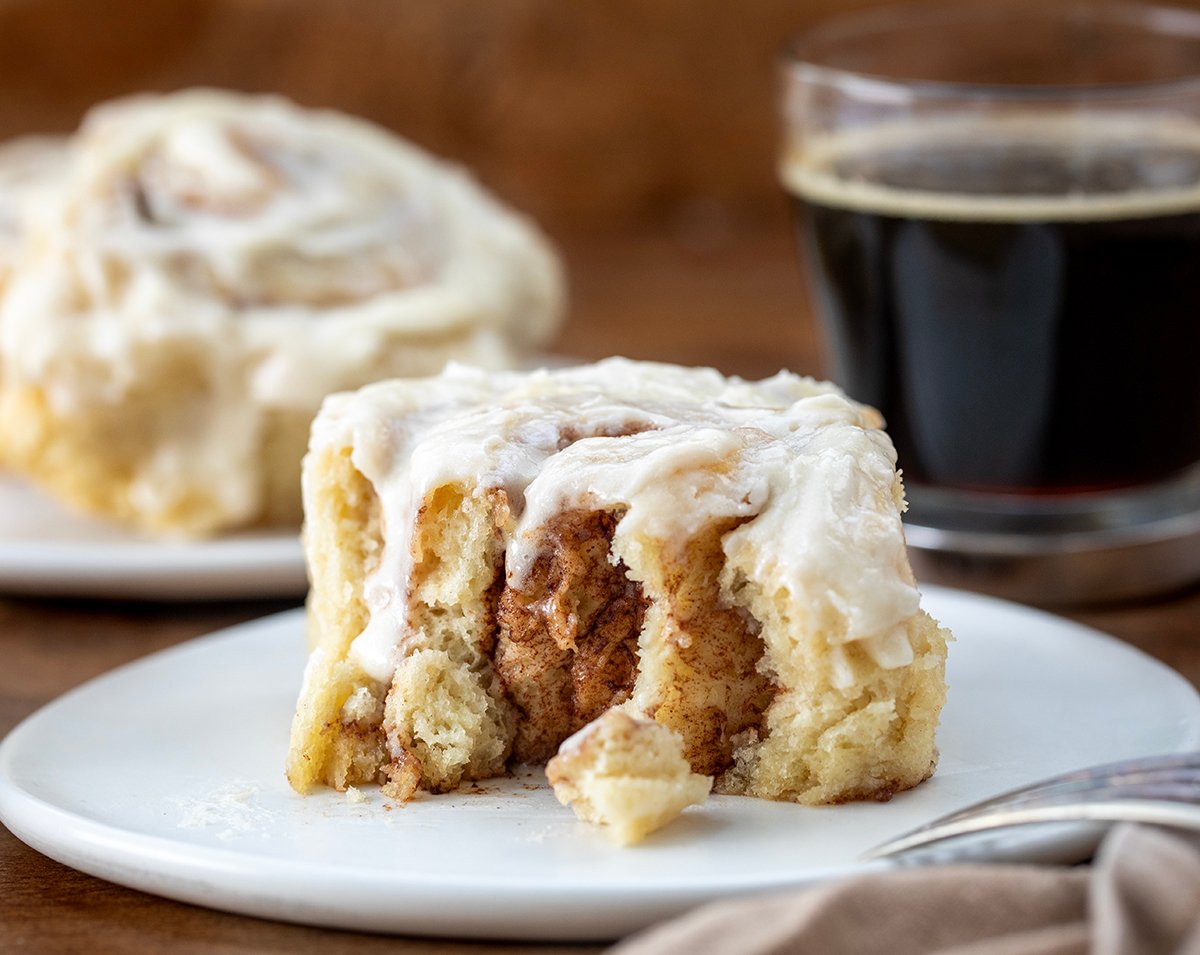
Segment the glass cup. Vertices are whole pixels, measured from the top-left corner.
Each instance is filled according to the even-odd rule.
[[[783,62],[783,182],[794,203],[798,240],[835,379],[854,397],[882,410],[909,491],[909,545],[946,556],[988,588],[1038,602],[1067,602],[1165,589],[1200,577],[1200,12],[1119,3],[977,3],[970,0],[879,9],[829,22],[793,41]],[[987,586],[996,571],[1022,579],[1017,587]],[[1104,552],[1107,570],[1099,574],[1095,555]]]

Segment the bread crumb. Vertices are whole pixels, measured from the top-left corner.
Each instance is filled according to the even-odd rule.
[[[687,806],[703,803],[712,789],[713,778],[694,773],[684,756],[682,738],[667,726],[613,708],[566,740],[545,769],[558,801],[571,807],[579,819],[601,826],[606,834],[620,845],[632,845],[676,819]]]

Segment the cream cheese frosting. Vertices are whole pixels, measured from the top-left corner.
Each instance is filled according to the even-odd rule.
[[[727,557],[751,562],[765,587],[787,588],[813,607],[831,606],[846,623],[834,640],[840,644],[857,643],[883,668],[903,667],[913,660],[904,625],[918,610],[919,596],[908,568],[900,519],[903,500],[893,449],[876,411],[849,400],[831,385],[782,372],[762,382],[749,382],[705,370],[611,358],[593,366],[527,373],[493,373],[453,364],[438,378],[415,382],[387,382],[328,398],[314,426],[311,448],[352,447],[354,465],[374,486],[382,505],[385,539],[381,562],[364,586],[371,621],[351,646],[351,657],[372,679],[387,680],[404,654],[406,584],[412,564],[412,533],[421,503],[437,486],[458,485],[482,494],[496,487],[506,492],[517,522],[505,544],[507,582],[518,589],[532,566],[541,532],[555,515],[572,508],[621,512],[613,542],[614,554],[644,538],[683,542],[717,519],[734,517],[741,522],[722,539]],[[850,662],[842,660],[843,680],[851,681]]]

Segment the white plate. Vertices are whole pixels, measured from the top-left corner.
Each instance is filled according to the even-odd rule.
[[[715,797],[637,848],[618,849],[555,802],[539,772],[391,809],[375,788],[360,805],[328,790],[303,798],[288,790],[282,770],[291,712],[304,662],[301,612],[282,614],[191,642],[120,669],[64,696],[27,720],[0,746],[0,820],[35,849],[82,871],[163,896],[245,914],[344,928],[418,934],[536,939],[610,939],[720,896],[802,884],[862,870],[857,855],[883,839],[981,797],[1070,768],[1108,760],[1200,747],[1200,700],[1181,676],[1112,638],[1037,611],[981,597],[930,588],[925,605],[957,633],[949,670],[951,692],[940,733],[941,765],[934,779],[889,802],[815,809],[735,797]],[[1078,840],[1058,830],[1034,846],[1041,858],[1078,854]]]
[[[122,528],[66,512],[48,498],[12,477],[0,475],[0,592],[50,596],[92,597],[170,600],[298,597],[307,589],[302,549],[295,531],[246,532],[198,541],[141,538]]]

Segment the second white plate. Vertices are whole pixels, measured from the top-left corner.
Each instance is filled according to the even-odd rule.
[[[204,540],[167,540],[144,538],[108,523],[69,513],[42,494],[11,476],[0,475],[0,591],[25,595],[165,600],[258,599],[300,597],[308,589],[302,551],[296,531],[250,531]]]
[[[1062,771],[1098,762],[1200,747],[1200,703],[1193,688],[1176,673],[1116,640],[1043,613],[981,597],[930,588],[924,605],[956,633],[949,666],[950,695],[939,736],[942,763],[933,779],[889,802],[815,809],[734,797],[714,797],[638,847],[618,849],[557,804],[539,772],[393,808],[372,788],[362,804],[327,790],[301,798],[287,787],[282,769],[290,719],[304,661],[303,617],[292,611],[185,644],[108,674],[64,696],[25,721],[0,746],[0,818],[20,839],[53,858],[99,877],[179,900],[268,918],[370,931],[522,939],[607,939],[624,934],[716,897],[806,884],[863,870],[858,855],[886,838],[988,795]],[[1071,860],[1079,851],[1078,831],[1056,830],[1037,840],[998,840],[994,853]]]

